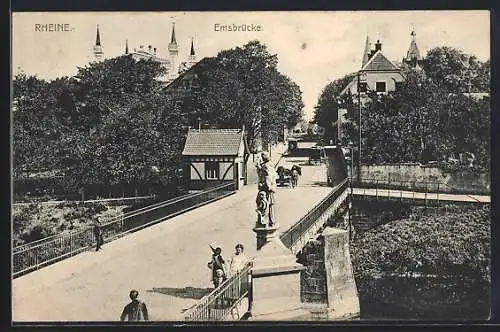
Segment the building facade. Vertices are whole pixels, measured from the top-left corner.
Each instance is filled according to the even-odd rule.
[[[179,56],[180,51],[175,32],[175,23],[173,23],[170,41],[166,48],[166,52],[162,53],[159,48],[149,45],[146,47],[141,43],[138,48],[135,48],[129,51],[128,39],[125,40],[125,55],[131,55],[136,61],[151,59],[160,63],[166,70],[166,74],[158,79],[168,84],[171,82],[184,72],[194,65],[197,61],[194,46],[194,40],[192,37],[190,51],[185,61],[180,61]],[[96,37],[96,41],[92,51],[94,61],[101,61],[105,58],[100,36],[99,26],[97,26]]]
[[[371,37],[367,36],[362,56],[361,67],[357,73],[353,78],[340,93],[340,97],[350,92],[352,96],[357,98],[359,93],[359,98],[362,104],[366,100],[367,92],[375,91],[380,94],[385,94],[399,89],[405,78],[402,68],[394,63],[385,56],[382,49],[382,44],[378,39],[372,50],[370,38]],[[411,33],[411,41],[406,56],[402,58],[404,64],[410,67],[420,69],[422,60],[416,40],[416,34],[414,30]],[[347,109],[338,109],[337,120],[334,125],[336,127],[337,139],[340,139],[343,133],[341,128],[342,124],[348,121],[345,117]]]
[[[208,187],[221,183],[234,181],[237,189],[247,183],[247,169],[248,149],[245,139],[243,129],[189,129],[184,148],[182,154],[185,166],[184,171],[184,176],[190,190],[196,190]]]

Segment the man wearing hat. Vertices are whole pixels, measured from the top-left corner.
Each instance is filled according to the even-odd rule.
[[[129,295],[131,302],[125,306],[121,315],[120,320],[123,321],[149,321],[147,308],[145,304],[137,299],[139,292],[136,290],[131,290]]]

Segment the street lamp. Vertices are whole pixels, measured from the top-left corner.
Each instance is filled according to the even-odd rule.
[[[361,98],[360,93],[361,95],[361,79],[366,84],[366,73],[359,70],[357,73],[357,87],[358,109],[359,114],[358,129],[358,159],[357,164],[358,172],[357,177],[359,183],[361,180],[361,154],[362,156],[361,147],[362,132],[361,127],[361,115],[362,111]],[[364,91],[365,89],[366,91],[366,86],[365,87]]]

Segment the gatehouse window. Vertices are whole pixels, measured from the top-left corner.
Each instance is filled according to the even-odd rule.
[[[206,179],[219,179],[219,162],[214,161],[210,161],[205,163],[205,175]]]
[[[376,92],[386,92],[386,82],[376,82]]]

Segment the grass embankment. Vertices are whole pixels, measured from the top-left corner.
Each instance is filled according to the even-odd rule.
[[[96,217],[100,217],[105,221],[121,214],[129,205],[115,205],[107,203],[94,202],[85,204],[77,203],[69,203],[49,204],[33,203],[24,205],[14,205],[12,209],[13,225],[13,243],[14,247],[50,236],[73,230],[80,229],[90,225]]]

